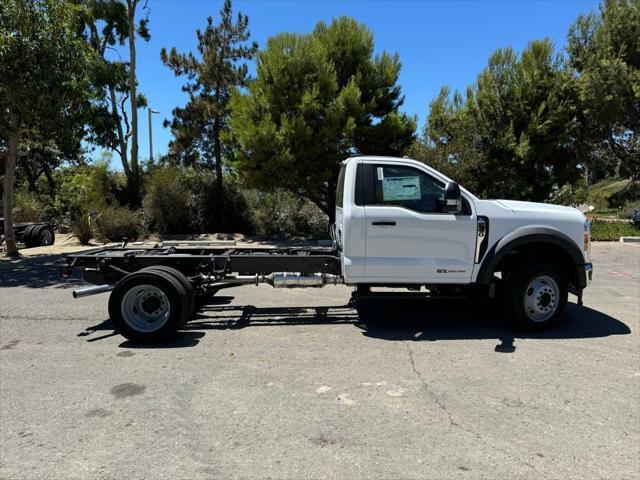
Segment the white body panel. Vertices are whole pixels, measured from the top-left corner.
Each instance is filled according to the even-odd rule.
[[[585,216],[574,208],[545,204],[504,200],[480,200],[461,187],[462,196],[470,206],[469,214],[421,213],[404,207],[388,205],[356,205],[356,174],[358,164],[393,165],[417,169],[444,183],[452,180],[418,161],[385,157],[357,157],[345,161],[344,184],[342,207],[336,207],[336,236],[342,251],[342,273],[347,283],[400,284],[469,284],[476,280],[481,265],[475,261],[478,216],[488,217],[489,221],[488,250],[506,235],[524,227],[540,227],[556,231],[568,237],[582,250]],[[585,262],[589,262],[588,252],[583,252]]]
[[[374,282],[384,282],[392,279],[397,282],[424,283],[468,283],[471,279],[474,263],[475,246],[477,223],[474,215],[461,216],[450,214],[423,214],[399,207],[366,206],[366,263],[365,274],[368,280]],[[395,226],[378,226],[373,223],[389,221],[396,221]]]
[[[342,250],[342,276],[352,284],[365,277],[366,239],[364,207],[355,205],[355,183],[356,165],[353,161],[345,171],[343,202],[343,208],[336,207],[336,218],[335,223],[337,240]]]

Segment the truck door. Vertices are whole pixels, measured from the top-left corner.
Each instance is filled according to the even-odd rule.
[[[382,162],[365,164],[363,174],[366,229],[365,277],[367,282],[394,283],[468,283],[471,279],[474,262],[477,222],[469,200],[463,197],[463,212],[459,214],[443,213],[445,183],[423,170],[413,166]]]

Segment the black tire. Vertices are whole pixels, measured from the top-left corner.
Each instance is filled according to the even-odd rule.
[[[122,335],[133,342],[146,344],[164,342],[175,336],[179,328],[185,323],[189,313],[188,295],[181,283],[169,273],[157,270],[143,270],[128,275],[118,283],[112,292],[109,301],[109,314],[116,330]],[[148,293],[156,297],[156,306],[150,306],[149,309],[165,310],[164,315],[157,320],[158,326],[154,328],[153,322],[145,322],[139,318],[148,313],[140,296]],[[142,309],[141,313],[138,308]]]
[[[187,281],[184,285],[174,273],[176,272],[180,275],[182,274],[174,269],[175,272],[166,271],[167,267],[162,268],[154,267],[148,267],[145,269],[154,269],[154,273],[164,278],[173,284],[184,302],[183,309],[183,315],[180,322],[180,327],[187,323],[191,316],[192,306],[192,302],[190,301],[191,295],[190,291],[191,289],[191,284]]]
[[[144,268],[143,271],[153,270],[166,273],[172,276],[177,280],[178,280],[183,287],[187,295],[188,303],[188,315],[185,324],[194,315],[196,308],[196,304],[195,291],[192,284],[186,276],[180,271],[172,267],[161,265],[158,265]]]
[[[503,301],[507,315],[515,324],[520,329],[531,331],[538,331],[547,329],[556,325],[561,321],[568,298],[568,289],[567,282],[562,273],[556,266],[549,264],[541,264],[522,267],[512,271],[504,283]]]
[[[33,238],[34,242],[36,246],[49,246],[54,244],[55,240],[55,234],[53,230],[48,224],[37,225],[37,228],[34,228],[31,234]]]
[[[37,247],[40,246],[40,233],[44,225],[40,224],[36,224],[30,233],[30,238],[33,246]]]
[[[22,239],[22,241],[28,249],[29,248],[36,246],[35,239],[36,238],[32,235],[33,231],[39,225],[28,225],[23,232]]]

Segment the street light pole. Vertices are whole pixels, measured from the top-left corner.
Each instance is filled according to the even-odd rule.
[[[157,114],[160,112],[156,110],[155,110],[150,107],[148,107],[148,113],[149,135],[149,151],[150,161],[153,162],[153,153],[152,132],[152,114]]]

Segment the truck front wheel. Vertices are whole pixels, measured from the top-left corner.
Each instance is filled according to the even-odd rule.
[[[523,267],[513,270],[504,283],[504,302],[507,313],[515,322],[518,327],[527,330],[542,330],[556,325],[562,317],[567,301],[568,293],[567,282],[558,268],[549,264],[542,264]]]

